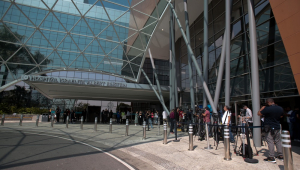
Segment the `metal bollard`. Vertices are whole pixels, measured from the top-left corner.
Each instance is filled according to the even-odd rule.
[[[97,131],[97,117],[95,117],[95,120],[94,131]]]
[[[51,127],[53,127],[54,121],[54,116],[51,116]]]
[[[158,136],[160,136],[160,117],[158,117]]]
[[[225,155],[224,160],[231,160],[230,153],[230,144],[229,137],[230,139],[229,134],[229,128],[230,127],[226,126],[224,128],[224,141]]]
[[[68,128],[68,126],[69,116],[67,116],[66,121],[66,128]]]
[[[2,117],[1,122],[1,126],[4,126],[5,114],[3,114]]]
[[[205,147],[203,148],[209,150],[212,149],[214,148],[210,146],[209,141],[209,134],[208,129],[208,125],[207,122],[205,126],[206,128],[206,133],[207,143],[207,147]]]
[[[163,144],[167,144],[167,125],[168,124],[164,123],[164,137]]]
[[[129,122],[127,118],[126,121],[126,127],[125,136],[128,136],[129,124]]]
[[[80,129],[83,130],[83,116],[81,116],[81,120]]]
[[[145,140],[146,138],[146,122],[144,120],[143,125],[143,136],[142,140]]]
[[[20,126],[22,126],[23,114],[21,114],[19,125]]]
[[[291,149],[291,144],[290,135],[289,131],[283,130],[281,134],[281,139],[283,150],[284,165],[284,169],[287,170],[292,170],[294,169],[293,165],[293,161]]]
[[[112,118],[110,118],[110,121],[109,132],[112,133]]]
[[[187,150],[192,151],[193,151],[193,128],[192,124],[189,124],[189,149]]]
[[[36,123],[36,127],[38,127],[39,120],[39,116],[41,115],[37,115]]]

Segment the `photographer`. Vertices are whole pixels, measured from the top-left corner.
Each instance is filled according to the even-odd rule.
[[[230,126],[231,124],[231,114],[230,107],[228,106],[224,106],[224,111],[225,111],[222,117],[222,125]],[[233,135],[231,131],[231,127],[229,127],[230,142],[233,143],[235,142],[234,139]]]
[[[243,105],[243,109],[241,109],[241,112],[239,116],[238,116],[239,118],[242,117],[242,126],[245,126],[246,122],[247,124],[247,121],[249,126],[253,126],[252,115],[252,111],[246,106],[248,105]],[[242,128],[243,133],[245,132],[245,128]],[[252,130],[250,127],[250,131],[252,135]]]
[[[258,116],[263,116],[264,118],[264,127],[267,134],[266,135],[266,139],[268,144],[269,152],[269,157],[263,160],[266,161],[276,163],[276,161],[274,157],[274,144],[275,144],[277,149],[278,155],[277,159],[283,160],[282,151],[282,147],[280,135],[280,118],[283,116],[284,112],[282,108],[282,107],[275,105],[274,101],[272,98],[268,98],[266,102],[267,106],[263,106],[258,113]]]
[[[211,129],[210,125],[211,123],[210,116],[210,112],[208,107],[205,107],[205,112],[202,114],[203,118],[203,122],[204,120],[205,124],[209,125],[208,126],[209,137],[213,136],[211,134],[210,128]]]

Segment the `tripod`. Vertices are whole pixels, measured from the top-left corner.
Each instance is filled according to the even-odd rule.
[[[249,131],[248,127],[248,123],[246,120],[245,125],[246,127],[244,129],[246,130],[241,130],[244,128],[242,127],[240,127],[236,129],[237,138],[235,144],[234,153],[237,155],[241,155],[241,149],[243,150],[242,156],[245,157],[245,138],[247,138],[248,149],[249,149],[251,145],[250,142]],[[238,140],[239,136],[242,143],[242,145],[239,149],[238,153],[236,149],[237,148],[237,144]],[[240,126],[242,126],[242,122],[245,120],[244,117],[240,117]],[[258,152],[254,142],[253,142],[254,148],[255,146],[256,154],[257,156],[258,154]],[[249,150],[248,153],[249,154],[250,154]],[[241,137],[240,135],[241,133]],[[253,141],[253,137],[252,140]],[[242,146],[243,148],[241,148]]]
[[[214,146],[216,146],[216,150],[217,150],[219,142],[219,140],[221,137],[220,132],[219,134],[220,130],[220,129],[218,125],[219,125],[219,120],[218,122],[219,118],[217,117],[213,117],[213,124],[212,128],[214,129],[212,129],[214,140]]]

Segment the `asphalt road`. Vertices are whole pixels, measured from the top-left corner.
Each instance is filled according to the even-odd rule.
[[[121,170],[129,168],[120,162],[112,157],[92,147],[73,141],[50,136],[46,136],[28,133],[20,131],[0,131],[0,169],[20,169],[24,170],[28,169],[32,170],[49,169],[70,169],[74,170],[79,169],[99,169],[104,170],[119,169]]]

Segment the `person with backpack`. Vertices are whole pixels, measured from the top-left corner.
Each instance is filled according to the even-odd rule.
[[[263,106],[257,114],[259,116],[263,116],[264,118],[264,127],[266,134],[266,138],[269,150],[269,154],[267,158],[263,160],[265,161],[275,163],[276,163],[274,150],[274,145],[275,143],[276,147],[278,155],[276,158],[280,159],[278,160],[283,160],[283,156],[282,151],[283,151],[282,147],[280,131],[280,120],[282,116],[283,118],[284,113],[283,108],[275,104],[273,99],[272,98],[268,98],[266,102],[268,106]]]

